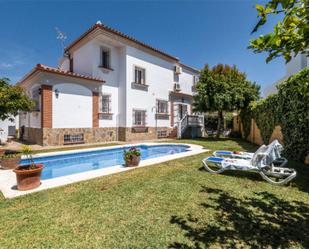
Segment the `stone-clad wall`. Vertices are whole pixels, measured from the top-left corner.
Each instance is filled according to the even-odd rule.
[[[49,128],[44,128],[43,131],[43,146],[52,145],[63,145],[64,143],[64,135],[67,134],[78,134],[83,133],[84,135],[84,142],[87,143],[105,142],[116,141],[117,138],[116,133],[117,132],[116,128],[112,127],[106,127],[102,128]]]
[[[146,128],[149,130],[146,132],[134,132],[134,130],[130,127],[120,127],[119,130],[119,135],[118,137],[119,141],[129,141],[127,142],[135,141],[148,140],[155,139],[157,138],[156,131],[167,131],[167,138],[173,129],[174,128],[166,127],[158,127],[157,129],[154,127],[150,127]]]
[[[31,143],[42,145],[43,145],[42,137],[43,139],[42,129],[40,128],[34,128],[24,127],[24,132],[23,137],[20,138]]]
[[[114,128],[116,127],[106,127],[102,128],[42,128],[25,128],[24,140],[41,145],[46,146],[64,145],[64,134],[84,134],[84,143],[110,142],[119,140],[120,141],[129,141],[127,142],[157,139],[156,131],[167,131],[167,138],[174,129],[169,127],[158,127],[157,129],[154,127],[148,127],[146,132],[135,132],[132,128],[126,127]]]

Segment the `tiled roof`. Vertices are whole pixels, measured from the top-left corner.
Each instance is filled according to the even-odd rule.
[[[52,67],[41,64],[37,64],[35,68],[28,73],[24,78],[20,80],[17,84],[21,84],[32,75],[36,72],[40,71],[45,72],[53,73],[55,74],[77,78],[94,81],[101,82],[105,82],[104,80],[97,78],[85,75],[79,74],[80,73],[71,72],[66,70],[62,70],[57,68]]]
[[[65,52],[69,51],[70,49],[78,43],[89,34],[96,29],[100,29],[117,35],[121,37],[131,41],[146,48],[153,50],[153,51],[158,53],[169,58],[178,62],[180,60],[176,57],[171,55],[164,52],[136,39],[123,33],[105,25],[99,22],[98,22],[89,29],[78,38],[65,48]]]

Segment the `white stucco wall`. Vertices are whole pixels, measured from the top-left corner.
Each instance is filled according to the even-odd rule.
[[[308,59],[304,54],[299,54],[295,57],[292,57],[291,61],[286,64],[286,77],[288,77],[298,72],[304,68],[305,68],[309,65],[308,62],[309,57]]]
[[[133,123],[133,109],[143,109],[147,111],[146,118],[147,126],[155,127],[155,113],[156,99],[169,100],[169,91],[173,91],[174,79],[173,71],[174,67],[174,63],[159,58],[132,47],[127,47],[127,66],[126,64],[127,73],[127,127],[131,127]],[[134,66],[145,68],[146,72],[146,84],[149,86],[147,91],[132,89],[131,84],[134,80]],[[170,126],[170,120],[158,120],[157,126]]]
[[[127,70],[126,63],[127,65],[126,46],[119,51],[120,60],[119,58],[119,84],[117,100],[118,104],[118,113],[116,118],[117,122],[117,126],[122,127],[126,127],[127,121],[126,117],[127,115],[127,96],[126,92],[127,82]]]
[[[0,144],[6,142],[9,134],[9,126],[15,127],[16,130],[18,127],[18,116],[16,116],[13,121],[11,121],[8,119],[2,121],[1,119],[0,122]]]
[[[124,55],[121,53],[121,49],[111,45],[103,42],[99,40],[94,40],[92,44],[92,52],[93,56],[92,61],[92,75],[97,78],[100,78],[106,80],[100,91],[103,94],[107,94],[111,96],[111,113],[113,114],[110,119],[100,118],[99,123],[99,127],[116,127],[119,122],[118,117],[119,110],[118,105],[119,83],[121,76],[124,72],[120,69],[120,61]],[[102,47],[106,48],[110,50],[110,66],[112,70],[108,70],[100,68],[101,62],[101,49]]]
[[[20,117],[20,127],[22,126],[34,128],[41,128],[41,112],[28,112],[30,113],[21,114]]]
[[[85,87],[77,84],[65,83],[61,84],[57,84],[53,86],[53,94],[52,99],[53,103],[52,110],[52,128],[92,128],[92,91]],[[56,89],[59,91],[59,95],[57,98],[55,93]]]
[[[92,71],[94,60],[94,54],[93,45],[93,41],[89,41],[89,42],[85,44],[75,51],[74,52],[72,56],[73,56],[73,71],[84,75],[92,75],[93,72]]]
[[[179,81],[182,94],[183,93],[192,95],[193,77],[194,74],[188,70],[183,68],[182,71],[182,72],[179,76]]]
[[[286,64],[285,67],[285,72],[286,70],[285,76],[268,86],[264,89],[264,93],[263,91],[265,97],[269,96],[270,94],[277,93],[277,89],[276,86],[288,79],[288,78],[294,74],[298,73],[301,70],[309,66],[309,57],[307,57],[303,54],[298,54],[296,57],[292,57],[291,61]]]

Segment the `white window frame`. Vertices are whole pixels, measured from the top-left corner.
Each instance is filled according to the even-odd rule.
[[[147,123],[146,122],[147,115],[147,111],[143,109],[133,109],[133,121],[132,119],[133,126],[134,126],[137,127],[135,126],[145,127]],[[138,112],[139,113],[141,114],[141,118],[140,122],[137,122],[136,116]]]
[[[146,85],[146,69],[142,67],[134,65],[133,69],[133,73],[134,81],[133,81],[135,84]],[[135,71],[140,71],[141,73],[141,80],[137,79],[137,72]]]
[[[199,80],[199,76],[195,75],[193,75],[193,86],[197,86],[195,85],[197,84]]]
[[[111,49],[107,47],[101,47],[100,50],[100,67],[108,69],[111,69]],[[107,52],[108,54],[108,60],[106,66],[105,63],[103,63],[103,52]]]
[[[109,114],[111,114],[112,109],[111,108],[111,94],[108,94],[104,93],[100,95],[100,113]],[[108,98],[107,109],[108,110],[103,110],[103,100],[104,98]]]
[[[35,103],[35,105],[33,109],[35,111],[40,111],[41,109],[41,89],[39,86],[34,88],[31,91],[31,98]]]
[[[160,99],[156,99],[156,110],[157,114],[168,114],[169,112],[169,104],[167,100]],[[166,104],[166,111],[162,112],[160,107],[163,107],[159,105],[161,104]],[[164,107],[163,109],[165,109]]]

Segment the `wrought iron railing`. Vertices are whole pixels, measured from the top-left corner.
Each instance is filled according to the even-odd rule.
[[[190,115],[186,114],[178,123],[177,128],[177,137],[180,138],[181,138],[184,132],[188,126],[190,126],[201,127],[202,131],[202,134],[204,134],[204,116],[202,115]]]

